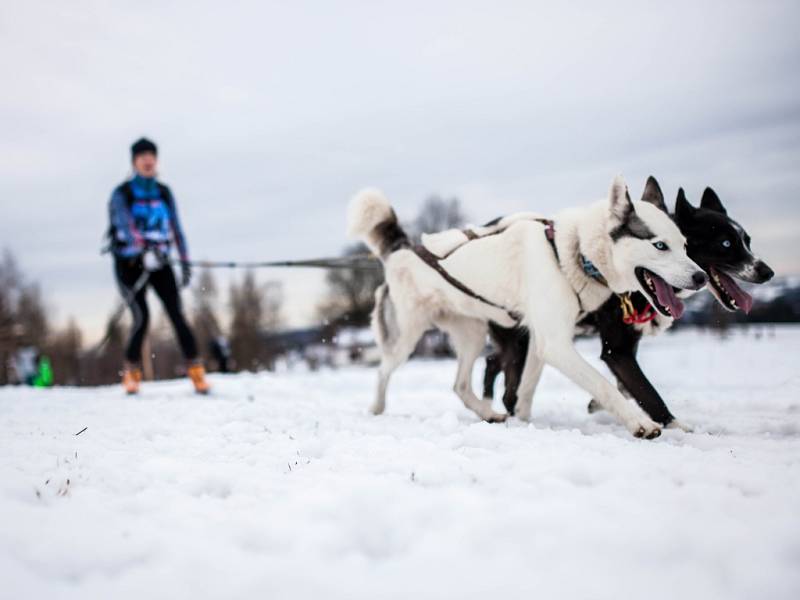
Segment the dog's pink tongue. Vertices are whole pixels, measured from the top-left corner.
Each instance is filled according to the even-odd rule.
[[[685,308],[683,303],[675,294],[672,287],[655,274],[650,273],[651,278],[656,290],[656,295],[660,304],[669,308],[671,313],[674,318],[679,319],[683,315]]]
[[[752,308],[753,302],[752,296],[746,292],[737,284],[733,278],[722,272],[714,269],[714,273],[718,278],[721,285],[723,287],[730,297],[734,299],[738,307],[746,313],[749,313]]]

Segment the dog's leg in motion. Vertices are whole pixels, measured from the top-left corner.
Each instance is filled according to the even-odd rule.
[[[533,398],[546,362],[531,345],[526,356],[524,368],[521,375],[514,414],[520,419],[524,421],[529,421],[531,417],[532,405]]]
[[[505,357],[504,373],[505,375],[505,390],[503,398],[503,402],[507,412],[511,415],[515,415],[517,406],[519,402],[518,391],[522,377],[530,344],[530,334],[526,331],[518,331],[512,347]],[[536,384],[541,374],[541,369],[536,377]],[[532,400],[532,393],[529,402],[529,410]]]
[[[589,414],[593,414],[597,412],[602,412],[604,409],[595,399],[591,399],[587,406],[587,410]],[[629,399],[633,399],[632,395],[620,380],[617,380],[617,387],[620,392],[625,398]]]
[[[519,363],[519,377],[515,383],[516,403],[514,414],[521,420],[528,421],[531,415],[532,401],[545,364],[541,347],[537,343],[537,337],[529,330],[524,337],[524,344],[519,344],[516,349],[517,353],[521,355],[516,358]],[[506,393],[509,392],[508,385]]]
[[[486,363],[483,384],[483,397],[484,401],[492,402],[494,395],[494,388],[496,379],[502,370],[502,353],[498,351],[486,357]]]
[[[514,415],[518,398],[517,393],[524,367],[529,345],[530,336],[527,330],[523,328],[506,329],[498,326],[494,323],[490,323],[489,327],[491,339],[496,347],[496,352],[486,359],[486,369],[484,377],[484,400],[493,400],[494,383],[501,369],[504,374],[504,386],[503,403],[509,415]]]
[[[484,348],[486,337],[486,327],[483,322],[468,318],[449,317],[435,321],[437,326],[448,333],[452,345],[458,357],[458,370],[454,390],[466,407],[470,409],[487,422],[504,422],[508,415],[494,412],[491,406],[491,401],[481,400],[474,393],[471,380],[474,364]]]
[[[369,411],[378,416],[384,412],[386,405],[386,391],[391,374],[402,364],[406,361],[414,350],[417,343],[427,328],[425,324],[420,322],[408,323],[405,328],[400,328],[396,338],[380,343],[381,360],[378,372],[378,380],[375,400]]]
[[[641,334],[632,327],[621,327],[618,319],[599,319],[599,325],[603,349],[601,357],[617,379],[619,391],[627,398],[633,399],[652,419],[668,428],[677,428],[691,432],[691,428],[677,421],[668,408],[658,392],[647,378],[637,361],[637,355]],[[596,412],[600,407],[593,398],[589,406],[589,412]]]
[[[661,431],[660,425],[654,421],[634,402],[626,400],[620,392],[586,361],[575,349],[570,339],[560,340],[549,338],[544,349],[544,360],[558,369],[574,382],[592,395],[600,405],[620,419],[634,436],[651,439],[660,435]]]

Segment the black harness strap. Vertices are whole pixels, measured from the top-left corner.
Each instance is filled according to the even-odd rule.
[[[521,322],[521,315],[489,300],[478,294],[461,282],[453,277],[441,266],[440,261],[447,258],[464,245],[458,246],[443,257],[439,257],[420,244],[411,249],[429,266],[442,276],[451,285],[468,296],[488,305],[505,311],[514,321]],[[545,225],[545,233],[558,262],[558,253],[555,241],[555,235],[554,222],[549,219],[532,219]],[[467,237],[467,242],[503,233],[506,229],[502,229],[483,235],[479,235],[470,229],[463,229],[462,233]],[[578,300],[580,305],[580,296]]]
[[[560,269],[560,260],[555,238],[555,225],[553,220],[547,219],[535,219],[539,222],[545,225],[545,235],[547,240],[550,244]],[[606,285],[605,280],[602,276],[590,262],[588,263],[598,274],[594,275],[587,270],[587,263],[581,254],[581,259],[585,261],[582,265],[585,273],[591,277],[594,278],[604,285]],[[586,312],[581,301],[580,294],[585,286],[579,290],[575,291],[576,298],[579,306],[579,312],[578,319],[579,321]]]
[[[546,238],[550,244],[556,258],[557,262],[560,262],[559,256],[555,240],[555,234],[554,221],[547,219],[537,219],[535,220],[545,225],[545,234]]]
[[[497,308],[504,311],[514,320],[520,322],[520,315],[480,295],[451,275],[444,269],[440,263],[440,258],[431,252],[422,245],[417,245],[412,248],[416,255],[439,274],[444,280],[457,289],[468,296],[490,306]]]
[[[655,317],[655,313],[650,311],[651,307],[649,302],[640,294],[633,294],[627,293],[619,294],[612,292],[619,300],[623,315],[622,321],[627,324],[636,323],[640,324],[649,322]],[[580,265],[586,275],[606,287],[610,289],[607,280],[596,266],[582,254],[579,254]],[[555,241],[554,221],[545,219],[536,219],[546,226],[545,235],[553,250],[557,261],[560,261]],[[585,288],[586,284],[580,290],[574,291],[579,305],[579,311],[578,320],[582,319],[586,314],[580,295]]]

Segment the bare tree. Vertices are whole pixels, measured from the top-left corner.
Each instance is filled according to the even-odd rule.
[[[38,284],[24,284],[20,291],[16,314],[16,321],[21,330],[21,344],[43,348],[46,343],[49,330],[49,326],[45,307],[42,298],[41,291]]]
[[[369,318],[374,302],[374,291],[383,281],[383,272],[380,264],[376,261],[373,268],[361,268],[347,269],[339,268],[329,270],[326,275],[326,282],[328,286],[328,293],[326,298],[318,307],[318,314],[325,321],[336,326],[347,324],[361,326],[369,323]],[[353,256],[367,254],[368,250],[362,243],[345,248],[343,256]]]
[[[417,240],[422,233],[432,233],[463,226],[467,222],[466,214],[462,211],[460,201],[457,197],[445,198],[438,195],[431,195],[424,202],[417,217],[410,226],[409,234]]]
[[[68,385],[75,386],[83,384],[82,363],[82,334],[74,319],[70,319],[66,327],[62,330],[55,332],[45,348],[45,353],[51,358],[54,374],[54,383],[58,385]]]
[[[281,323],[282,286],[277,282],[270,282],[265,285],[257,285],[253,271],[247,271],[241,285],[232,284],[230,290],[230,307],[232,316],[230,330],[230,342],[232,359],[239,368],[256,371],[262,368],[272,368],[274,359],[273,351],[265,343],[263,333],[265,328],[276,329]]]
[[[283,296],[283,286],[281,282],[277,281],[268,281],[262,286],[263,292],[263,311],[262,328],[268,331],[273,331],[279,329],[283,323],[282,309],[284,297]]]
[[[209,268],[203,268],[200,273],[197,282],[193,288],[193,327],[198,346],[198,350],[207,362],[211,357],[210,349],[212,341],[222,334],[217,315],[217,287],[212,272]]]
[[[21,346],[32,346],[40,350],[44,348],[48,338],[49,326],[46,312],[40,289],[37,284],[25,281],[18,268],[15,258],[9,250],[5,250],[0,265],[0,383],[8,383],[10,378],[9,366],[11,359]]]
[[[17,347],[19,329],[16,325],[16,307],[18,291],[20,286],[20,278],[15,259],[7,248],[3,254],[3,258],[0,264],[0,385],[8,383],[10,379],[9,369],[11,358]]]

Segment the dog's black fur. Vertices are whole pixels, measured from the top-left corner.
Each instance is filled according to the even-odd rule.
[[[687,240],[688,254],[710,277],[712,267],[734,273],[754,283],[764,283],[774,275],[772,269],[760,260],[753,263],[753,257],[749,250],[750,238],[741,226],[730,218],[718,197],[711,188],[706,188],[699,209],[688,203],[682,188],[678,194],[674,219]],[[578,325],[595,330],[600,334],[602,345],[601,358],[616,377],[621,388],[630,394],[652,419],[666,426],[675,419],[661,397],[642,371],[636,359],[637,351],[642,332],[634,326],[623,322],[623,312],[618,296],[612,295],[601,308],[589,314]],[[502,371],[505,376],[504,404],[509,414],[513,414],[517,399],[517,393],[530,340],[528,332],[523,329],[506,329],[491,323],[490,334],[497,348],[496,352],[487,358],[484,380],[484,398],[492,398],[496,376]],[[630,296],[637,311],[642,312],[648,305],[647,299],[637,291]],[[662,198],[646,199],[666,211]],[[735,308],[722,300],[722,305],[730,311]],[[647,186],[660,192],[657,182],[653,179],[654,186]],[[595,405],[593,400],[589,407],[590,413]],[[726,239],[731,243],[722,245]],[[747,270],[749,275],[740,275]]]

